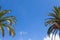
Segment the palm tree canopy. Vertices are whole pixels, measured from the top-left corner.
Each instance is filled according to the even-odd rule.
[[[16,17],[14,16],[6,16],[4,15],[8,13],[12,10],[2,10],[4,11],[0,11],[0,29],[2,33],[3,38],[4,36],[4,27],[6,27],[8,29],[9,33],[9,35],[15,36],[14,26],[13,28],[12,26],[16,24]],[[1,10],[1,6],[0,8]]]
[[[49,36],[51,33],[55,34],[59,31],[60,31],[60,7],[54,7],[54,9],[52,13],[49,13],[48,17],[49,16],[51,17],[46,19],[48,20],[45,22],[46,27],[48,24],[50,26],[47,33]],[[59,33],[60,36],[60,32]]]

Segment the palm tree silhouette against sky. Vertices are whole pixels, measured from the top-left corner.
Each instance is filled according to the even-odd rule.
[[[46,27],[48,24],[50,26],[47,32],[47,33],[50,37],[51,32],[52,33],[56,35],[58,32],[60,37],[60,7],[54,7],[54,9],[52,13],[48,13],[50,14],[48,16],[50,17],[46,19],[48,20],[45,22]]]
[[[10,13],[11,10],[1,10],[1,6],[0,9],[0,29],[2,33],[3,38],[4,36],[5,31],[4,33],[4,27],[6,27],[8,29],[9,33],[9,35],[15,36],[15,34],[14,27],[12,27],[16,22],[16,17],[14,16],[6,16],[4,15]],[[14,23],[14,24],[13,25],[13,23]]]

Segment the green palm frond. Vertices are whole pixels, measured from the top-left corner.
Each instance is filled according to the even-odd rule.
[[[4,17],[3,19],[11,24],[13,23],[16,24],[16,17],[14,16],[10,16],[8,17]]]
[[[4,30],[2,24],[0,24],[0,29],[2,33],[3,38],[4,36]]]
[[[46,22],[45,21],[45,26],[53,24],[55,22],[59,22],[60,20],[58,19],[52,18],[48,18]]]
[[[0,27],[2,32],[2,36],[4,37],[4,31],[3,27]]]
[[[3,24],[3,26],[7,28],[9,32],[9,35],[15,36],[15,34],[14,29],[10,26],[6,24]]]
[[[51,19],[45,22],[45,26],[50,25],[54,23],[54,21],[55,20]]]
[[[15,34],[15,32],[12,28],[11,30],[11,34],[14,38]]]
[[[54,7],[54,13],[58,16],[59,11],[58,7]]]
[[[53,25],[50,27],[49,28],[47,32],[47,33],[50,37],[50,33],[51,34],[53,29]]]
[[[60,17],[60,7],[54,7],[54,12],[59,19]]]
[[[58,18],[57,17],[54,13],[49,13],[48,17],[49,16],[50,16],[54,18]]]
[[[8,18],[16,20],[16,17],[14,16],[8,16],[3,18]]]
[[[12,10],[4,10],[0,12],[0,18],[11,11]]]
[[[16,24],[16,19],[11,17],[4,17],[4,19],[3,17],[1,21],[0,19],[0,22],[8,22],[11,26],[13,23]]]

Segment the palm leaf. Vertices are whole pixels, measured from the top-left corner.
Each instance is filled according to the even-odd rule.
[[[11,25],[12,23],[16,24],[16,17],[14,16],[8,16],[10,17],[6,17],[2,18],[6,21],[7,19],[7,23],[8,21]]]
[[[58,7],[54,7],[54,12],[58,17],[59,11]]]
[[[47,16],[50,16],[54,18],[58,18],[57,17],[54,13],[51,13]]]
[[[4,10],[0,12],[0,18],[11,11],[12,10]]]
[[[11,34],[14,38],[15,34],[15,32],[12,28],[11,30]]]
[[[6,24],[3,24],[3,26],[7,27],[8,31],[9,31],[9,35],[15,36],[15,33],[13,28],[10,28],[12,27]]]
[[[16,24],[16,20],[12,18],[9,18],[5,17],[1,20],[0,21],[1,22],[8,22],[11,26],[13,22]]]
[[[60,17],[60,7],[54,7],[54,12],[59,19]]]
[[[45,26],[49,25],[54,23],[54,20],[49,20],[45,22]]]
[[[3,38],[4,36],[4,30],[2,25],[0,25],[0,29],[2,33]]]
[[[47,33],[50,37],[51,32],[52,34],[53,28],[54,25],[53,25],[50,27],[49,28],[47,32]]]

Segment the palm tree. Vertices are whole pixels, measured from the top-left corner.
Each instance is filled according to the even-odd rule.
[[[2,33],[3,38],[4,36],[4,28],[7,28],[9,32],[9,36],[10,35],[14,37],[15,35],[14,27],[12,27],[16,22],[16,17],[14,16],[8,16],[4,15],[7,14],[12,10],[0,10],[0,30]],[[1,6],[0,8],[1,9]],[[13,25],[13,23],[14,23],[14,24]]]
[[[51,17],[47,18],[46,22],[45,23],[46,27],[47,25],[50,26],[47,32],[47,33],[50,37],[51,32],[52,33],[56,35],[58,32],[60,38],[60,7],[54,7],[54,9],[52,13],[49,13],[48,17],[49,16]]]

